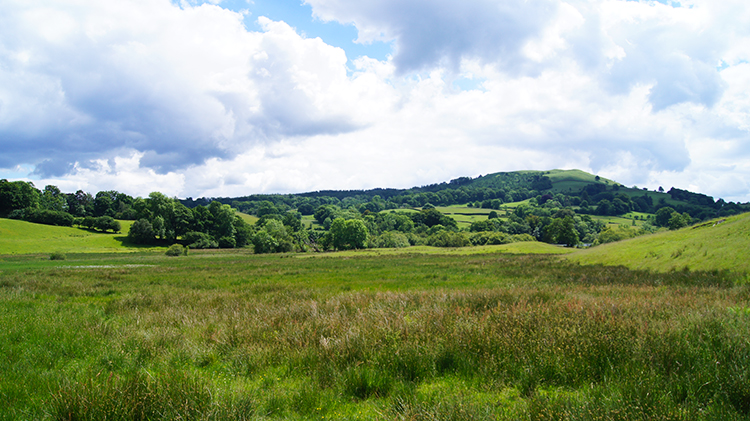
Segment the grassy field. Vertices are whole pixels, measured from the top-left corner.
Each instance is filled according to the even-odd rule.
[[[553,188],[552,191],[556,193],[569,193],[575,191],[579,191],[587,185],[593,183],[599,182],[611,185],[616,184],[611,180],[601,177],[599,181],[596,180],[596,176],[580,170],[552,170],[545,172],[545,175],[550,178],[553,184]]]
[[[499,246],[472,254],[423,248],[375,255],[368,253],[329,254],[332,258],[300,259],[298,255],[257,256],[245,250],[192,252],[189,256],[170,258],[155,252],[72,254],[62,263],[36,255],[0,256],[0,419],[151,420],[192,419],[200,420],[327,419],[359,420],[582,419],[747,419],[750,415],[750,290],[741,276],[726,272],[645,272],[619,267],[577,265],[549,255],[502,254]]]
[[[133,221],[119,221],[123,230],[117,234],[96,232],[77,228],[52,226],[0,218],[0,255],[7,254],[20,254],[39,253],[48,254],[56,252],[67,253],[71,252],[84,253],[90,252],[94,253],[103,252],[132,251],[133,247],[123,247],[127,242],[126,236]]]
[[[641,269],[661,272],[679,270],[696,271],[729,270],[750,273],[750,261],[747,256],[750,245],[750,213],[737,216],[716,220],[675,231],[663,232],[614,243],[607,244],[574,253],[568,257],[572,261],[584,264],[622,265],[634,269]]]
[[[746,254],[750,240],[750,214],[700,226],[577,251],[536,242],[452,249],[419,247],[312,254],[254,255],[249,249],[191,251],[189,256],[166,257],[163,249],[128,249],[114,235],[0,220],[0,321],[0,420],[261,420],[282,419],[305,420],[521,420],[749,420],[750,412],[750,287]],[[17,241],[30,250],[35,247],[66,250],[66,261],[52,261],[45,252],[11,255]]]
[[[254,225],[259,219],[259,218],[253,215],[245,214],[247,213],[238,212],[238,215],[247,223],[251,225]]]

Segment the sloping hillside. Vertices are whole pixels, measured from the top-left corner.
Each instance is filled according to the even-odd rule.
[[[643,269],[662,272],[687,269],[695,271],[727,270],[750,273],[750,214],[744,214],[720,219],[675,231],[664,232],[600,246],[574,253],[565,257],[573,261],[586,264],[623,265],[635,269]]]
[[[0,255],[38,253],[43,254],[56,252],[73,253],[131,251],[122,244],[132,221],[120,221],[122,226],[122,233],[118,234],[106,233],[98,233],[76,228],[51,226],[8,219],[0,219]]]

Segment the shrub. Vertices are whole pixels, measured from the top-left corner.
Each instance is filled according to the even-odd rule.
[[[391,231],[382,234],[374,239],[373,242],[374,247],[381,248],[401,248],[411,246],[408,237],[404,234],[400,232],[396,231]]]
[[[494,245],[507,244],[513,242],[512,236],[508,234],[499,232],[478,232],[471,235],[470,240],[473,245]]]
[[[111,230],[116,233],[120,231],[121,227],[120,223],[110,216],[102,216],[94,219],[94,227],[99,230],[105,232]]]
[[[187,251],[188,249],[179,244],[172,244],[167,250],[165,254],[168,256],[174,257],[183,255],[187,255]]]
[[[235,248],[236,246],[236,241],[234,237],[228,236],[226,236],[219,239],[218,244],[220,248]]]
[[[431,235],[428,239],[427,244],[431,246],[438,247],[462,247],[471,245],[471,243],[467,237],[460,233],[457,232],[441,231]]]
[[[218,243],[212,240],[210,236],[207,233],[192,231],[184,235],[183,238],[184,242],[187,243],[189,248],[194,249],[201,249],[218,248]]]
[[[72,226],[75,218],[67,212],[28,208],[24,210],[17,210],[10,213],[9,218],[14,219],[21,219],[29,222],[49,225],[64,226]]]
[[[61,252],[55,252],[51,254],[50,255],[50,260],[65,260],[66,258],[65,254],[64,254]]]

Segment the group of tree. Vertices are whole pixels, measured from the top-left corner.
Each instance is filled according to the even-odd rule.
[[[135,219],[134,203],[138,200],[128,195],[115,191],[100,191],[94,196],[81,190],[74,193],[64,193],[55,185],[46,185],[43,190],[37,189],[32,182],[16,181],[9,181],[3,178],[0,182],[0,217],[7,217],[55,225],[72,225],[77,224],[87,217],[109,217],[122,220]]]
[[[633,234],[634,230],[603,230],[604,224],[594,219],[590,215],[614,216],[634,212],[652,214],[645,229],[664,227],[675,229],[712,217],[729,215],[750,210],[750,205],[715,201],[712,197],[674,188],[665,193],[628,188],[599,178],[576,191],[555,191],[551,179],[543,172],[512,172],[454,179],[449,182],[404,189],[383,189],[344,191],[322,191],[299,194],[255,195],[237,198],[197,199],[176,200],[155,191],[146,198],[134,197],[115,191],[62,193],[56,186],[47,186],[41,191],[29,182],[0,180],[0,216],[56,225],[74,225],[102,231],[120,231],[118,219],[134,220],[128,236],[132,242],[142,244],[170,244],[178,242],[191,248],[240,247],[252,244],[257,252],[274,252],[363,248],[368,247],[399,247],[418,244],[449,246],[499,244],[515,241],[541,241],[558,244],[596,243]],[[456,221],[438,211],[434,206],[462,205],[493,210],[489,219],[473,223],[468,229],[459,230]],[[252,226],[246,224],[236,211],[255,215],[260,219]],[[312,215],[321,227],[303,226],[303,215]],[[519,201],[527,204],[505,209],[506,203]],[[506,212],[500,219],[497,211]]]
[[[666,192],[651,192],[636,188],[627,188],[619,184],[598,178],[575,191],[555,191],[553,181],[543,172],[508,172],[476,177],[462,177],[449,182],[404,189],[385,189],[334,191],[322,191],[298,194],[276,195],[255,195],[236,198],[198,199],[187,199],[181,202],[191,207],[217,200],[243,212],[260,216],[277,212],[296,211],[304,215],[312,215],[322,206],[336,206],[342,209],[353,209],[360,213],[368,211],[372,213],[409,208],[417,209],[429,204],[437,206],[467,205],[473,207],[499,210],[508,203],[528,200],[553,208],[572,208],[576,214],[587,215],[614,216],[637,212],[653,214],[661,208],[670,207],[681,214],[688,213],[692,218],[700,220],[750,211],[750,204],[727,203],[720,199],[715,201],[712,197],[674,188]],[[325,227],[330,228],[331,220]]]
[[[146,198],[135,201],[133,207],[136,219],[127,235],[131,241],[138,244],[145,244],[164,243],[173,244],[181,241],[191,248],[225,248],[244,247],[250,243],[252,231],[251,227],[229,206],[215,201],[206,206],[198,206],[191,209],[186,207],[177,199],[170,198],[159,192],[153,192]]]

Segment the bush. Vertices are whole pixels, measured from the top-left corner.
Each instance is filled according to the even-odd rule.
[[[174,257],[188,254],[188,248],[183,246],[179,244],[172,244],[167,250],[165,254],[168,256]]]
[[[66,258],[65,254],[64,254],[61,252],[55,252],[50,255],[50,260],[65,260]]]
[[[8,217],[12,219],[19,219],[34,223],[47,224],[45,225],[68,226],[72,226],[74,222],[74,217],[70,214],[66,212],[28,208],[24,210],[14,210]]]
[[[374,239],[373,242],[374,247],[379,248],[401,248],[410,246],[409,238],[404,234],[400,232],[396,231],[391,231],[382,234]]]
[[[21,220],[25,220],[25,216],[26,212],[25,209],[16,209],[11,212],[8,216],[9,219]]]
[[[236,246],[236,241],[234,237],[228,236],[226,236],[219,239],[218,244],[220,248],[235,248]]]
[[[183,238],[184,242],[187,243],[189,248],[194,249],[201,249],[218,248],[218,243],[212,240],[208,234],[201,232],[191,231],[186,234]]]
[[[508,234],[499,232],[478,232],[471,235],[470,238],[472,245],[494,245],[507,244],[513,242],[512,236]]]
[[[467,237],[460,233],[457,232],[441,231],[431,235],[428,239],[427,244],[434,247],[462,247],[471,245],[471,243]]]
[[[112,217],[108,216],[102,216],[94,219],[94,228],[103,232],[110,230],[116,233],[121,230],[121,224]]]

